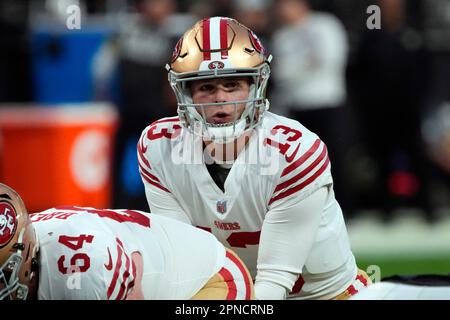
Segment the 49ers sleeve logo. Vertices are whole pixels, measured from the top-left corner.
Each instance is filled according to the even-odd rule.
[[[17,220],[16,213],[13,207],[9,203],[4,201],[0,201],[0,248],[8,244],[9,242],[14,236],[17,226]]]

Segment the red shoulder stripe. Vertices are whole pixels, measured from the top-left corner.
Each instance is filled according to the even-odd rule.
[[[116,238],[118,255],[117,254],[117,259],[113,277],[107,291],[107,296],[109,300],[116,286],[119,274],[120,269],[122,264],[122,251],[121,244],[122,244],[118,238]]]
[[[285,168],[281,174],[281,178],[282,177],[288,174],[297,168],[301,165],[313,155],[317,150],[322,140],[318,139],[317,139],[309,150],[307,151],[300,157],[294,162]]]
[[[144,154],[147,150],[147,147],[144,147],[143,142],[143,137],[139,140],[138,145],[138,152],[140,160],[146,165],[147,165],[147,167],[151,169],[150,163],[149,162],[146,158]]]
[[[126,260],[125,266],[125,270],[123,273],[119,291],[115,299],[116,300],[122,300],[124,293],[126,294],[125,289],[125,284],[127,280],[130,275],[130,258],[124,251],[124,253]]]
[[[269,202],[269,205],[276,201],[284,198],[302,189],[314,181],[318,176],[324,172],[330,162],[328,156],[327,159],[321,167],[316,173],[306,180],[298,185],[286,191],[281,193],[276,196],[271,198]]]
[[[125,298],[126,298],[130,290],[134,287],[136,276],[136,268],[135,264],[133,260],[131,260],[132,266],[132,279],[128,284],[126,290],[126,294]]]
[[[160,182],[160,180],[155,176],[149,172],[139,163],[139,167],[143,175],[144,173],[147,177],[152,179],[156,181],[156,182]]]
[[[160,189],[169,193],[172,193],[169,190],[156,182],[155,182],[148,177],[143,173],[141,171],[142,176],[145,180],[146,181],[156,187]]]
[[[327,150],[325,144],[321,153],[309,166],[299,173],[290,179],[282,183],[278,184],[274,191],[275,192],[277,192],[295,183],[299,180],[301,179],[314,169],[327,155]]]

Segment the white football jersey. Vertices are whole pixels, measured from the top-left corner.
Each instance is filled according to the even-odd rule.
[[[145,186],[151,212],[167,215],[211,232],[226,246],[232,248],[242,259],[249,269],[254,279],[258,281],[257,272],[269,269],[301,275],[294,287],[294,282],[283,284],[287,288],[291,288],[298,298],[330,298],[342,292],[355,279],[357,268],[350,246],[341,208],[333,196],[331,168],[325,144],[313,133],[296,121],[267,112],[261,125],[256,129],[247,145],[234,162],[225,182],[223,192],[214,182],[205,164],[202,139],[189,133],[179,122],[178,117],[166,118],[155,122],[145,129],[138,144],[139,169]],[[310,215],[316,218],[310,234],[291,228],[287,212],[321,188],[328,188],[329,192],[323,209]],[[293,212],[307,231],[311,219],[303,212]],[[293,237],[286,239],[286,234]]]
[[[225,248],[210,234],[171,219],[138,211],[85,208],[77,207],[59,207],[36,213],[31,216],[40,244],[40,264],[38,299],[125,299],[129,291],[133,287],[136,275],[136,268],[131,256],[133,252],[140,252],[143,262],[142,290],[145,299],[189,299],[201,289],[213,275],[221,269],[225,260]]]

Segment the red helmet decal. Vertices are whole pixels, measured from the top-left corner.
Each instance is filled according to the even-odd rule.
[[[181,37],[176,44],[174,50],[172,54],[171,62],[173,62],[177,59],[180,54],[183,41],[183,38]]]
[[[255,49],[260,53],[264,54],[265,52],[265,50],[261,42],[257,36],[251,31],[249,31],[250,37],[250,38]]]
[[[218,69],[223,69],[224,67],[224,63],[220,61],[214,61],[208,64],[208,68],[211,70]]]
[[[17,216],[14,207],[9,203],[5,201],[0,201],[0,248],[8,244],[10,240],[14,237],[16,231],[17,225]]]

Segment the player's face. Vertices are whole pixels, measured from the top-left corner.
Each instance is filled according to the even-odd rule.
[[[217,103],[230,102],[248,99],[249,91],[249,83],[247,79],[243,78],[218,78],[216,79],[209,79],[193,81],[191,88],[192,99],[194,104],[201,103],[199,104]],[[206,122],[214,124],[222,124],[232,122],[240,118],[245,108],[245,103],[239,104],[230,103],[218,106],[207,106],[203,108],[197,106],[197,111],[206,118]]]

